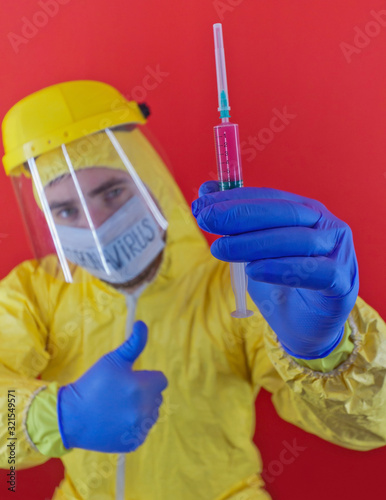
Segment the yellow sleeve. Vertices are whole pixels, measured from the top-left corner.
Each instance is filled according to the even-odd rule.
[[[251,381],[257,391],[261,386],[272,393],[272,401],[279,415],[285,420],[330,442],[352,449],[365,451],[386,445],[386,324],[375,310],[358,297],[356,304],[349,317],[344,339],[334,352],[324,360],[315,360],[314,364],[294,359],[285,352],[280,345],[275,334],[266,322],[259,325],[263,332],[263,340],[260,332],[250,329],[245,337],[246,354],[251,376]],[[255,320],[256,327],[261,317]]]
[[[27,429],[27,413],[35,396],[50,384],[37,378],[46,367],[50,359],[50,355],[45,349],[48,335],[47,322],[47,312],[37,300],[34,287],[39,287],[39,293],[45,303],[50,304],[49,289],[44,297],[44,283],[39,273],[37,264],[33,261],[28,261],[18,266],[5,278],[0,283],[0,428],[0,468],[9,469],[12,459],[17,469],[21,469],[38,465],[47,461],[49,457],[42,454],[32,441]],[[10,442],[15,444],[15,457],[11,452]]]
[[[58,384],[55,382],[51,382],[46,389],[40,391],[34,398],[27,414],[27,418],[26,423],[27,431],[32,441],[40,453],[49,457],[59,457],[70,451],[64,447],[59,431],[57,417],[57,400]]]

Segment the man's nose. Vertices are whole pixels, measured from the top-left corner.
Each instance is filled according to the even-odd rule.
[[[84,212],[84,216],[82,219],[82,227],[90,228],[89,218],[91,218],[92,223],[95,229],[97,229],[108,219],[110,215],[109,211],[100,207],[95,206],[95,207],[91,205],[87,207],[89,219],[86,214],[86,209]]]

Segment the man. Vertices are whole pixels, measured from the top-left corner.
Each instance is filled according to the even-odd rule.
[[[260,477],[262,462],[252,440],[255,421],[254,400],[261,386],[272,392],[274,405],[283,418],[333,443],[364,451],[386,444],[385,324],[375,311],[358,298],[358,273],[351,231],[319,202],[277,190],[247,187],[219,193],[217,183],[205,183],[191,209],[202,229],[225,236],[211,245],[214,259],[188,210],[184,199],[157,152],[139,131],[146,119],[136,103],[126,101],[116,90],[100,82],[61,83],[31,95],[10,110],[3,122],[4,166],[14,181],[35,246],[36,260],[19,264],[0,285],[2,395],[12,388],[16,394],[17,410],[18,466],[28,467],[43,463],[50,457],[61,457],[67,473],[53,498],[68,499],[268,499]],[[233,298],[227,261],[248,262],[248,308],[255,311],[253,318],[232,319]],[[2,426],[2,446],[8,435]]]

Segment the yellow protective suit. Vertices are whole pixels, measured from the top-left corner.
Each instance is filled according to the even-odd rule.
[[[282,418],[333,443],[357,450],[369,450],[386,444],[386,327],[380,316],[359,297],[347,323],[344,340],[327,359],[308,362],[294,360],[281,349],[273,332],[253,304],[248,305],[256,311],[253,318],[238,320],[229,316],[234,304],[227,264],[214,259],[179,190],[165,170],[158,180],[169,188],[156,194],[169,223],[166,249],[159,273],[138,297],[124,295],[80,269],[77,282],[70,285],[57,280],[35,261],[28,261],[15,268],[0,284],[0,404],[1,412],[0,459],[2,468],[8,468],[6,396],[8,389],[15,389],[16,403],[17,468],[31,467],[45,462],[51,456],[60,456],[65,466],[65,478],[55,492],[54,499],[131,500],[258,500],[269,499],[259,475],[262,470],[260,455],[252,441],[255,424],[254,402],[261,386],[272,393],[274,405]],[[169,380],[159,418],[141,448],[127,455],[95,453],[79,449],[65,450],[61,444],[56,419],[56,393],[58,386],[75,381],[103,355],[121,344],[134,319],[142,319],[149,327],[148,343],[133,369],[161,370]],[[112,391],[111,398],[120,397]]]

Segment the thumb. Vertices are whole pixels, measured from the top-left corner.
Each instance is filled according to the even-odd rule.
[[[133,330],[130,336],[121,346],[117,348],[115,352],[120,358],[126,362],[134,363],[145,347],[147,340],[147,327],[145,323],[141,321],[136,321],[133,326]]]
[[[202,184],[199,189],[199,196],[201,196],[214,192],[220,191],[219,184],[219,182],[214,180],[210,180],[212,181],[207,181]]]

